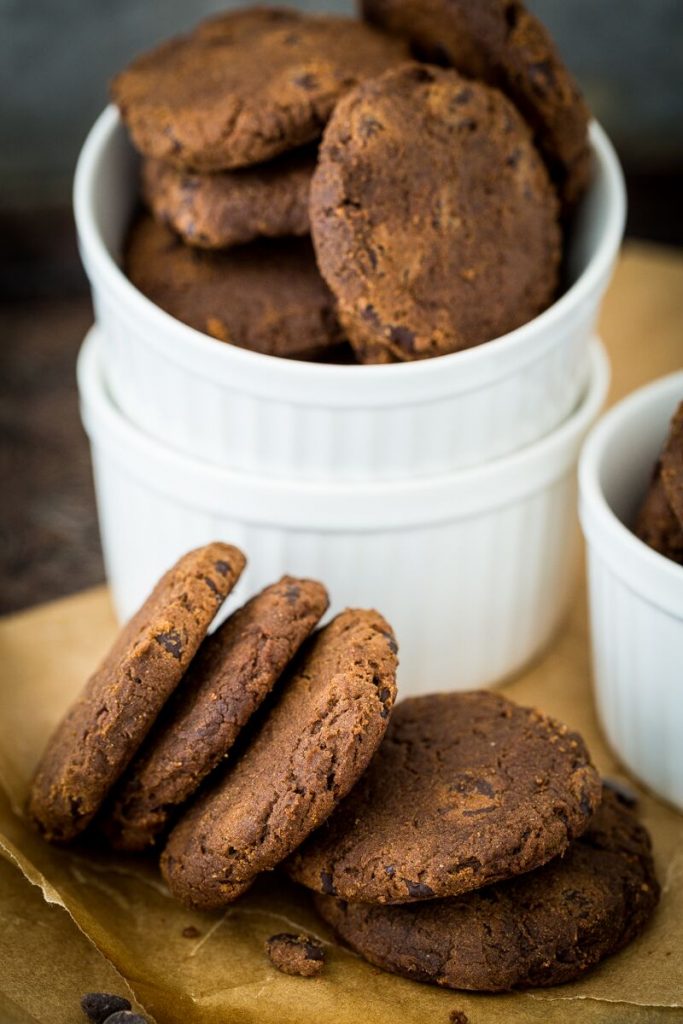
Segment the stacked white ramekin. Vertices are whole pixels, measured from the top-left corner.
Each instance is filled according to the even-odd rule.
[[[287,361],[222,344],[172,319],[129,284],[118,265],[124,234],[137,200],[136,160],[114,108],[100,117],[84,146],[76,175],[75,208],[82,257],[92,285],[98,325],[84,344],[78,371],[84,422],[91,440],[106,565],[119,615],[129,616],[156,577],[185,548],[219,537],[242,545],[250,560],[235,600],[287,572],[316,576],[328,585],[335,609],[347,605],[377,605],[395,626],[401,648],[403,693],[490,685],[517,670],[546,644],[566,609],[575,558],[575,468],[582,439],[604,400],[609,376],[604,352],[593,336],[600,303],[611,274],[623,231],[625,203],[621,170],[605,134],[593,123],[594,181],[578,217],[567,259],[570,287],[547,312],[507,336],[471,350],[417,363],[380,366],[341,366]]]

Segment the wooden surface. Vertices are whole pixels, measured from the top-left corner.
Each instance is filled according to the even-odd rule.
[[[0,621],[0,652],[6,684],[0,688],[0,713],[5,737],[14,735],[16,758],[6,757],[4,776],[11,779],[27,747],[38,746],[38,733],[50,723],[42,720],[41,693],[56,695],[63,686],[63,700],[79,688],[87,666],[91,667],[110,642],[115,626],[104,588],[100,588]],[[662,927],[584,982],[575,996],[566,989],[531,997],[452,997],[452,1006],[466,1008],[472,1024],[504,1019],[591,1022],[664,1022],[683,1019],[681,1012],[665,1005],[683,1002],[680,972],[683,945],[677,928],[683,912],[668,902],[659,921]],[[627,248],[606,303],[600,329],[613,363],[612,401],[644,382],[683,366],[683,256],[640,245]],[[515,699],[539,704],[583,731],[603,772],[619,771],[600,738],[590,696],[588,646],[583,593],[579,594],[570,620],[554,647],[540,662],[505,688]],[[111,921],[99,920],[98,945],[103,954],[88,946],[88,956],[68,958],[68,992],[88,989],[94,972],[106,976],[109,960],[162,1022],[176,1020],[172,981],[182,977],[188,965],[182,960],[169,972],[166,965],[172,950],[163,948],[159,962],[148,942],[138,949],[113,940]],[[394,979],[355,963],[334,968],[328,1002],[315,1005],[317,1021],[336,1021],[335,1003],[348,1004],[368,1021],[384,1020],[384,1005],[390,1020],[392,992],[398,993],[402,1020],[426,1020],[412,1004],[416,999],[434,1021],[448,1020],[448,994]],[[37,977],[41,977],[44,945],[84,942],[74,920],[84,926],[76,893],[64,900],[73,918],[26,895],[32,920],[46,938],[42,947],[21,930],[15,942],[5,944],[4,963],[14,980],[6,1019],[39,1022],[68,1020],[67,1011],[44,1012],[36,989],[34,1003],[26,999],[33,973],[31,958],[35,957]],[[666,901],[683,877],[683,863],[676,859],[683,849],[682,819],[645,796],[642,810],[655,838],[660,870],[667,883]],[[22,891],[29,885],[18,872],[4,872],[2,882],[23,909]],[[245,988],[245,1000],[278,998],[260,982],[251,995]],[[304,1004],[314,990],[304,984],[300,1017],[285,1015],[282,1020],[309,1020]],[[182,1010],[184,1020],[214,1020],[188,1004]],[[662,956],[674,956],[678,972],[656,967]],[[145,974],[158,971],[159,983],[146,991]],[[272,1005],[261,1005],[259,1019],[275,1019]],[[172,912],[165,906],[159,911],[164,929]],[[344,980],[353,969],[354,985],[345,991]],[[160,991],[165,978],[169,983],[169,1003]],[[244,1007],[234,1020],[251,1020]],[[92,923],[97,914],[88,906],[87,920]],[[215,948],[221,962],[227,951]]]

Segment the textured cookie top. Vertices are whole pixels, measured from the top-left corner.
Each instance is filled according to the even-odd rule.
[[[208,908],[225,905],[247,889],[258,872],[272,868],[297,847],[313,829],[320,825],[363,773],[384,735],[395,696],[396,645],[391,629],[378,612],[346,610],[310,640],[291,669],[277,699],[249,748],[205,796],[192,806],[172,832],[162,858],[162,871],[174,896],[191,905]]]
[[[317,896],[317,909],[349,945],[379,967],[414,979],[460,989],[495,991],[560,984],[577,978],[604,957],[626,945],[641,931],[658,902],[659,893],[647,832],[616,796],[606,790],[602,804],[584,836],[575,841],[564,856],[527,875],[455,898],[401,907],[386,907],[344,903],[331,897]]]
[[[166,223],[181,236],[186,243],[201,248],[218,249],[248,242],[260,237],[302,236],[308,234],[310,226],[308,209],[310,186],[316,158],[315,149],[307,146],[268,163],[245,169],[211,174],[199,174],[181,170],[166,162],[150,159],[144,160],[142,170],[142,190],[145,201],[157,219]]]
[[[162,577],[149,597],[120,634],[114,646],[52,736],[33,780],[28,812],[48,840],[70,841],[89,824],[112,786],[126,768],[191,661],[217,611],[234,586],[246,563],[239,549],[223,543],[213,543],[187,553]]]
[[[400,61],[407,54],[405,42],[385,36],[361,22],[341,18],[312,16],[285,9],[256,8],[228,12],[204,22],[192,34],[174,39],[136,59],[112,81],[112,93],[137,148],[145,155],[161,158],[180,166],[202,171],[214,171],[256,164],[318,137],[336,101],[348,88]]]
[[[544,165],[531,140],[529,129],[511,103],[497,89],[465,80],[454,71],[406,63],[356,88],[339,102],[325,132],[311,189],[311,227],[320,270],[338,299],[340,318],[361,360],[371,362],[418,359],[464,349],[498,337],[533,318],[551,302],[557,289],[560,246],[557,200]]]
[[[184,803],[230,750],[244,725],[272,688],[279,676],[326,610],[329,601],[324,586],[314,581],[287,577],[268,587],[231,615],[220,628],[203,642],[189,669],[118,788],[105,827],[115,846],[135,851],[151,845],[167,825],[174,811]]]
[[[306,238],[262,241],[228,251],[210,252],[189,248],[170,229],[147,216],[135,223],[129,234],[124,261],[124,269],[132,283],[148,298],[178,320],[221,341],[262,353],[297,359],[314,359],[328,355],[342,344],[343,336],[335,314],[333,297],[319,274],[310,240]]]
[[[672,420],[669,435],[661,456],[661,474],[662,482],[669,504],[683,530],[683,402],[680,403]]]
[[[535,141],[563,198],[566,207],[571,208],[581,196],[589,180],[591,171],[587,132],[589,113],[576,82],[564,64],[547,30],[518,0],[363,0],[363,12],[370,22],[410,39],[419,54],[438,63],[447,63],[468,76],[498,87],[512,100],[532,129]]]
[[[310,888],[349,900],[373,903],[400,903],[459,894],[532,869],[565,851],[571,840],[584,831],[600,800],[601,785],[582,739],[557,721],[531,709],[519,707],[498,694],[484,691],[435,695],[404,700],[396,707],[385,739],[370,768],[349,797],[316,835],[287,862],[290,875]]]

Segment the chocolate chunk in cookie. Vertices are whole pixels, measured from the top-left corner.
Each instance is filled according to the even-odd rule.
[[[203,642],[189,669],[114,794],[114,803],[103,826],[116,847],[136,851],[152,845],[178,810],[231,749],[240,732],[327,609],[328,597],[324,587],[315,581],[286,577],[264,590],[231,615],[220,628]]]
[[[641,932],[658,902],[659,895],[648,835],[631,810],[608,791],[598,812],[583,836],[574,842],[564,856],[527,875],[461,896],[412,906],[386,907],[347,903],[332,897],[317,896],[317,910],[347,944],[378,967],[417,980],[452,988],[488,992],[553,985],[575,980],[608,955],[624,947]]]
[[[526,125],[514,107],[499,91],[464,79],[454,71],[407,64],[361,85],[339,102],[326,130],[311,188],[311,227],[320,270],[338,300],[340,318],[361,362],[384,362],[419,359],[454,352],[497,338],[532,319],[552,301],[557,289],[561,246],[557,199]]]
[[[325,954],[323,945],[311,936],[289,933],[280,933],[269,938],[266,943],[266,951],[270,961],[279,971],[286,974],[307,977],[312,977],[321,973],[325,963]]]
[[[533,869],[565,851],[571,841],[585,830],[600,801],[601,785],[582,739],[559,722],[532,709],[523,708],[495,693],[485,691],[432,695],[404,700],[396,707],[385,740],[364,777],[325,825],[287,863],[290,876],[312,889],[349,900],[372,903],[404,903],[459,894]]]
[[[587,132],[589,113],[576,82],[568,70],[547,30],[518,0],[363,0],[363,11],[369,22],[409,39],[418,55],[428,60],[449,65],[466,75],[497,87],[509,97],[527,121],[568,212],[581,197],[590,179],[591,163]]]
[[[262,241],[227,251],[210,252],[189,248],[171,230],[148,216],[136,222],[129,235],[124,260],[125,271],[133,284],[147,297],[167,313],[191,327],[224,342],[260,353],[304,360],[325,359],[334,362],[337,352],[344,352],[345,342],[335,314],[333,297],[319,274],[310,242],[307,238]]]
[[[89,824],[109,792],[129,764],[193,658],[213,618],[244,569],[245,557],[236,547],[216,542],[187,553],[163,576],[147,600],[122,631],[111,650],[51,738],[32,782],[28,812],[47,840],[70,841]]]
[[[142,189],[145,200],[155,217],[165,223],[180,235],[187,244],[206,249],[221,249],[249,242],[260,237],[304,236],[308,234],[310,226],[308,209],[310,185],[316,158],[315,151],[308,148],[294,151],[270,162],[241,170],[202,174],[181,170],[166,162],[150,159],[142,163]]]
[[[112,83],[112,95],[138,149],[145,155],[169,161],[180,168],[211,172],[256,164],[318,138],[338,98],[360,81],[377,74],[403,59],[407,52],[406,44],[352,19],[308,15],[291,10],[262,8],[228,11],[201,24],[191,34],[170,41],[133,61]]]
[[[247,889],[259,872],[271,869],[295,849],[326,818],[364,772],[383,738],[395,696],[396,644],[390,628],[378,612],[346,610],[310,639],[285,677],[282,691],[247,750],[215,785],[189,809],[172,832],[161,860],[162,870],[173,896],[199,908],[214,908],[229,903]]]

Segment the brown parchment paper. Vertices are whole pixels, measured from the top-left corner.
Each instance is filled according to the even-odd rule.
[[[200,914],[185,910],[170,899],[151,859],[119,857],[84,847],[62,850],[47,846],[20,818],[31,774],[51,729],[109,645],[116,628],[105,589],[99,589],[4,620],[0,626],[0,850],[21,872],[3,867],[0,886],[0,1021],[57,1024],[75,1021],[73,986],[130,988],[142,1007],[161,1024],[230,1024],[234,1022],[337,1024],[447,1021],[452,1010],[466,1011],[471,1024],[531,1022],[646,1022],[683,1020],[683,817],[639,789],[640,813],[652,833],[663,896],[653,923],[637,942],[577,983],[543,991],[502,996],[482,996],[444,991],[384,974],[338,945],[312,912],[307,895],[273,874],[224,913]],[[621,360],[618,393],[681,363],[680,324],[683,311],[683,263],[638,248],[621,267],[622,297],[608,302],[606,333],[613,360]],[[572,616],[549,653],[535,666],[503,689],[514,699],[541,707],[582,731],[603,774],[624,778],[599,735],[591,700],[585,608],[580,589]],[[319,979],[285,977],[270,967],[262,951],[266,936],[281,930],[308,930],[328,943],[329,962]],[[651,359],[640,367],[642,351],[628,331],[645,324],[647,307],[654,295],[666,300],[677,319],[647,338]],[[70,980],[48,996],[46,960]],[[190,924],[200,933],[190,939],[182,935]],[[617,335],[616,324],[623,316],[624,330]],[[637,295],[638,308],[627,305]]]

